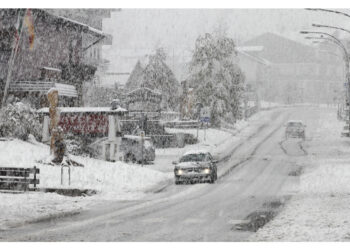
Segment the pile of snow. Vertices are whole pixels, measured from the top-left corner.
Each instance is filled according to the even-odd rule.
[[[42,127],[39,118],[34,109],[31,108],[30,105],[20,102],[15,103],[11,104],[10,103],[6,106],[0,109],[0,137],[13,137],[18,138],[23,140],[27,140],[29,134],[34,135],[37,139],[41,139],[41,133]]]
[[[63,186],[61,184],[61,167],[42,164],[36,162],[45,159],[49,156],[49,146],[36,142],[26,142],[16,139],[9,141],[0,141],[0,157],[1,161],[0,165],[4,167],[30,167],[37,166],[40,170],[40,188],[69,188],[92,189],[96,190],[100,193],[100,197],[106,198],[117,199],[121,198],[124,199],[133,198],[135,194],[140,195],[145,189],[150,188],[160,182],[167,180],[167,176],[162,173],[135,165],[131,166],[122,162],[117,162],[113,163],[89,158],[75,156],[71,156],[72,159],[84,165],[84,167],[71,167],[71,185],[68,187],[68,168],[64,167]]]
[[[40,170],[39,178],[40,180],[39,188],[67,188],[92,189],[98,191],[97,195],[89,197],[70,197],[59,195],[55,193],[29,192],[18,194],[0,193],[0,230],[17,223],[24,223],[28,221],[34,220],[39,217],[53,217],[61,215],[65,213],[74,213],[89,206],[91,203],[100,202],[104,200],[129,200],[138,199],[144,196],[146,190],[151,190],[161,183],[168,181],[170,177],[166,174],[147,168],[142,168],[138,165],[128,165],[122,162],[112,163],[83,157],[73,156],[71,158],[76,161],[83,164],[85,167],[71,167],[71,185],[68,185],[68,170],[65,166],[63,173],[63,185],[61,185],[61,167],[36,163],[39,160],[47,159],[49,155],[49,147],[36,141],[32,136],[28,142],[16,139],[4,141],[0,141],[0,151],[1,167],[23,167],[27,168],[37,166]]]
[[[6,193],[0,193],[1,202],[0,203],[0,231],[15,226],[40,219],[51,218],[55,216],[61,216],[64,214],[73,214],[79,212],[86,206],[87,206],[89,201],[82,197],[67,197],[51,193],[27,192],[18,194]]]

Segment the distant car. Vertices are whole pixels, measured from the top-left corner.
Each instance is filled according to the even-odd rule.
[[[301,121],[297,120],[291,120],[286,123],[285,138],[287,139],[291,137],[292,138],[300,138],[305,139],[305,129],[306,125]]]
[[[210,183],[214,183],[217,179],[217,166],[216,164],[218,161],[214,159],[210,153],[205,151],[194,151],[185,153],[180,159],[179,162],[173,162],[175,165],[174,171],[175,177],[175,184],[177,185],[186,182],[186,183],[196,181],[207,181]]]
[[[150,137],[144,137],[143,144],[143,148],[141,141],[142,141],[140,136],[130,135],[124,135],[122,138],[121,146],[121,150],[124,154],[124,161],[128,162],[130,161],[140,163],[143,161],[145,163],[150,162],[155,160],[155,147],[154,147]],[[143,149],[143,156],[142,153],[142,147]]]

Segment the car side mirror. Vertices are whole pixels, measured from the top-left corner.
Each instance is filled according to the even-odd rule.
[[[218,163],[220,161],[216,159],[215,159],[211,161],[214,163]]]
[[[179,163],[177,161],[173,161],[172,164],[175,165]]]

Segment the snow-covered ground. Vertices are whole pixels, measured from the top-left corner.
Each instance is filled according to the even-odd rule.
[[[330,109],[324,108],[319,117],[318,124],[318,129],[310,132],[310,138],[304,143],[309,154],[304,164],[304,168],[303,173],[300,178],[300,185],[298,193],[288,202],[284,210],[269,223],[255,234],[250,240],[253,241],[346,241],[350,240],[350,220],[349,216],[350,192],[350,142],[349,138],[341,138],[340,134],[343,128],[344,123],[337,120],[335,109]]]
[[[68,187],[68,175],[66,167],[64,171],[63,185],[61,185],[61,168],[37,163],[38,160],[46,159],[49,154],[49,146],[33,141],[26,142],[19,140],[0,141],[0,152],[1,166],[12,167],[30,167],[37,166],[40,170],[40,188],[69,188],[92,189],[97,190],[99,194],[89,197],[69,197],[56,194],[37,192],[20,193],[16,194],[0,193],[0,208],[2,212],[0,216],[0,229],[25,221],[31,221],[39,217],[43,218],[58,216],[62,214],[75,212],[85,209],[94,203],[106,200],[125,200],[140,199],[145,196],[147,192],[173,180],[173,168],[172,161],[178,160],[181,155],[187,151],[195,149],[207,149],[212,152],[214,156],[221,158],[228,154],[240,141],[257,131],[261,125],[269,122],[276,111],[263,111],[253,116],[246,121],[239,122],[235,126],[225,130],[207,129],[204,141],[204,130],[199,130],[199,143],[195,145],[188,145],[183,148],[156,149],[156,162],[151,165],[145,165],[143,168],[139,165],[120,162],[113,163],[89,158],[72,156],[73,160],[82,163],[85,167],[71,167],[71,185]],[[196,135],[197,131],[189,128],[186,132]],[[175,132],[180,130],[171,130]]]
[[[0,212],[0,230],[7,224],[11,224],[22,221],[27,221],[37,217],[43,217],[75,211],[85,208],[90,204],[108,199],[119,200],[125,200],[138,199],[144,196],[146,191],[153,188],[156,184],[169,180],[169,176],[161,172],[138,166],[134,166],[119,162],[113,163],[87,158],[72,156],[73,159],[80,163],[84,164],[84,167],[72,167],[71,172],[71,186],[68,185],[68,169],[64,168],[63,187],[61,184],[61,168],[37,163],[37,161],[47,158],[49,154],[49,146],[35,142],[26,142],[16,139],[8,141],[0,141],[0,152],[1,166],[12,167],[31,167],[36,166],[41,169],[39,177],[40,181],[39,188],[69,188],[92,189],[99,191],[97,195],[89,197],[69,197],[56,194],[52,194],[39,192],[32,192],[12,194],[6,193],[0,193]]]
[[[156,149],[156,158],[153,165],[146,165],[146,167],[166,173],[173,178],[173,172],[174,166],[171,162],[178,161],[181,156],[187,151],[203,149],[210,151],[212,155],[218,159],[220,159],[226,156],[231,152],[233,147],[237,146],[241,140],[258,131],[261,125],[268,123],[272,120],[272,115],[276,112],[272,110],[262,111],[245,120],[241,120],[233,125],[228,125],[223,128],[218,129],[210,128],[205,130],[201,128],[198,132],[198,143],[193,145],[187,145],[183,148],[178,148]],[[191,134],[197,137],[197,129],[184,129],[166,128],[167,133],[171,133],[182,132]]]

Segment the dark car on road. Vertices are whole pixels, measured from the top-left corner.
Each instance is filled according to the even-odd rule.
[[[306,125],[301,121],[297,120],[291,120],[286,123],[285,137],[286,139],[291,138],[300,138],[305,139],[305,129]]]
[[[192,151],[186,153],[180,158],[179,162],[173,162],[175,165],[174,171],[175,177],[175,184],[187,183],[191,183],[195,181],[207,181],[210,183],[214,183],[217,179],[217,166],[216,164],[218,161],[214,159],[210,153],[205,151]]]

